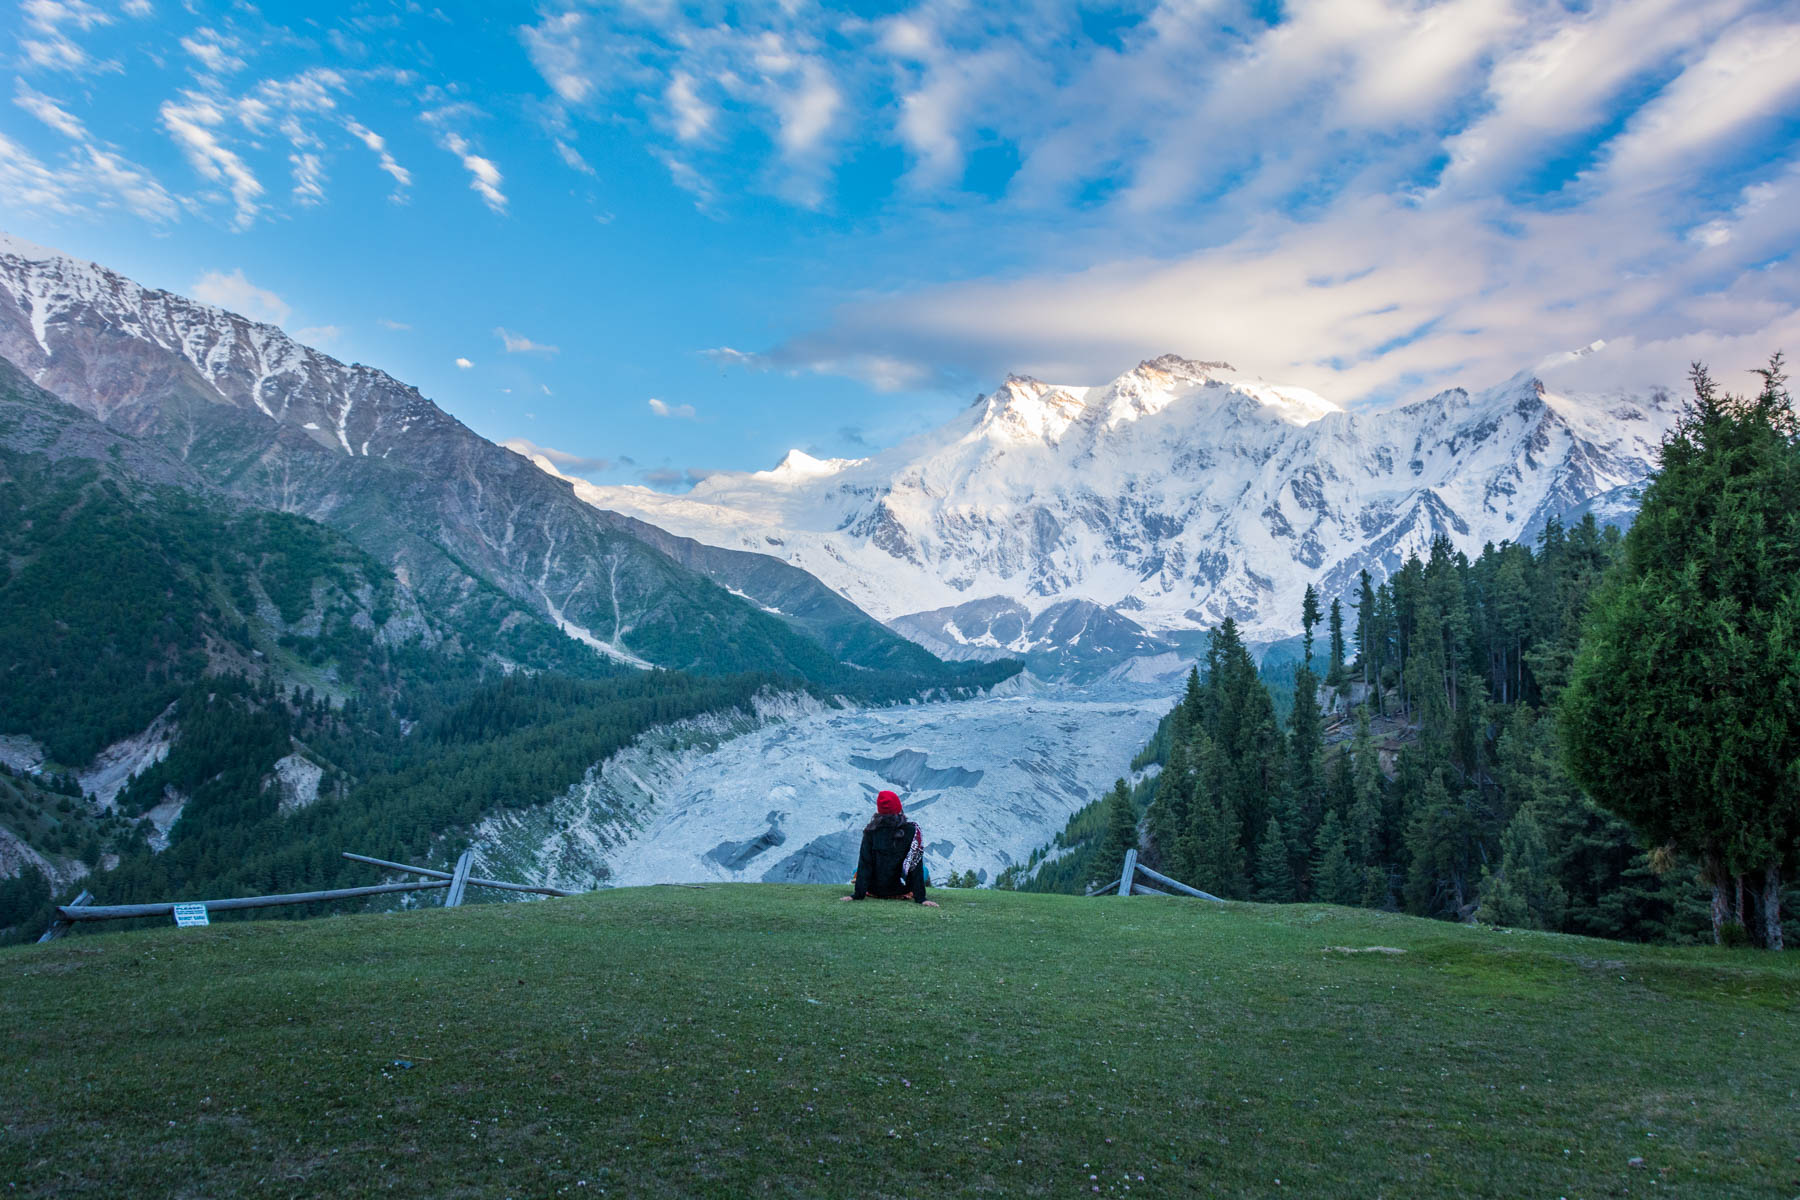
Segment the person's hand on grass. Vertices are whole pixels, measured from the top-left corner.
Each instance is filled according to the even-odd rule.
[[[840,901],[847,902],[853,901],[855,897],[850,895],[840,896]]]
[[[922,902],[922,906],[927,907],[940,907],[938,903],[934,901],[927,900]]]

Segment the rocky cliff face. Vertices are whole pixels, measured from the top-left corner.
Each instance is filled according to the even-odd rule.
[[[305,515],[345,531],[438,609],[477,620],[516,620],[522,606],[605,657],[635,665],[716,670],[785,669],[813,678],[832,673],[835,657],[778,615],[732,594],[634,537],[573,496],[570,485],[475,434],[413,389],[375,368],[338,362],[269,326],[162,291],[146,289],[106,269],[0,236],[0,353],[46,390],[117,428],[167,448],[200,478],[250,504]]]
[[[945,427],[867,459],[820,461],[795,452],[773,471],[711,477],[683,497],[633,488],[578,486],[581,497],[702,541],[782,555],[937,652],[1032,654],[1107,637],[1123,646],[1146,635],[1162,641],[1233,616],[1256,637],[1273,639],[1297,629],[1303,589],[1313,583],[1328,597],[1350,593],[1364,568],[1379,581],[1441,534],[1471,553],[1486,542],[1532,537],[1547,519],[1592,505],[1605,515],[1626,509],[1679,405],[1667,395],[1577,394],[1557,391],[1554,362],[1481,392],[1451,391],[1387,412],[1352,413],[1313,393],[1245,377],[1224,365],[1165,356],[1142,364],[1102,387],[1057,386],[1014,376]],[[1105,621],[1080,605],[1109,610]]]

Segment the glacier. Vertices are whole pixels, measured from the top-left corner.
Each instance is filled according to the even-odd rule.
[[[545,806],[491,816],[476,829],[472,843],[479,871],[565,888],[738,881],[846,883],[854,869],[862,825],[872,816],[875,792],[893,787],[924,831],[931,878],[971,870],[985,882],[1047,843],[1074,812],[1105,793],[1175,700],[1154,689],[1118,689],[1105,696],[1061,687],[1035,689],[1027,685],[974,700],[877,708],[841,707],[794,695],[760,697],[753,713],[714,714],[653,731],[592,770],[582,782]]]

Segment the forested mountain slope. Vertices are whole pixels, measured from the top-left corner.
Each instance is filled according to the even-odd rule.
[[[726,597],[769,637],[771,672],[698,675],[642,670],[566,635],[528,604],[472,576],[448,598],[393,570],[343,533],[302,515],[256,507],[201,476],[170,448],[111,427],[52,396],[0,359],[0,764],[0,880],[0,937],[40,925],[52,892],[82,880],[106,900],[300,889],[358,877],[336,854],[349,848],[395,857],[432,854],[440,841],[495,811],[547,803],[649,727],[751,702],[760,691],[815,687],[872,700],[908,698],[927,686],[963,688],[1006,676],[1008,666],[949,669],[883,631],[908,652],[888,670],[849,665],[784,622]],[[713,662],[736,665],[728,643]]]
[[[1385,584],[1362,583],[1361,604],[1345,612],[1341,659],[1328,650],[1292,667],[1293,704],[1283,720],[1233,624],[1222,629],[1156,738],[1129,767],[1161,769],[1077,814],[1048,853],[1006,882],[1031,890],[1075,891],[1117,877],[1125,848],[1140,844],[1146,861],[1178,879],[1231,898],[1279,902],[1312,900],[1459,920],[1635,940],[1697,940],[1708,932],[1707,893],[1697,864],[1670,846],[1656,845],[1584,794],[1565,766],[1557,700],[1569,681],[1590,600],[1621,552],[1619,536],[1588,517],[1568,531],[1553,521],[1535,545],[1499,544],[1470,560],[1442,538]],[[1759,904],[1753,888],[1738,890],[1737,922],[1751,927]]]
[[[467,625],[489,619],[487,596],[498,591],[597,652],[627,664],[708,671],[776,670],[823,682],[844,675],[836,656],[800,628],[674,561],[575,497],[569,483],[479,436],[410,387],[371,367],[340,363],[269,326],[165,292],[146,289],[103,268],[0,235],[0,352],[40,386],[115,428],[166,449],[203,480],[255,506],[313,518],[338,530],[399,575],[420,598]],[[955,683],[963,674],[912,655],[903,668],[932,677],[920,683]]]

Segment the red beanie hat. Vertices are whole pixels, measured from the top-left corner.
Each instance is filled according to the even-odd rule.
[[[877,800],[877,811],[881,814],[898,814],[902,812],[902,801],[898,794],[890,790],[883,790],[878,793]]]

